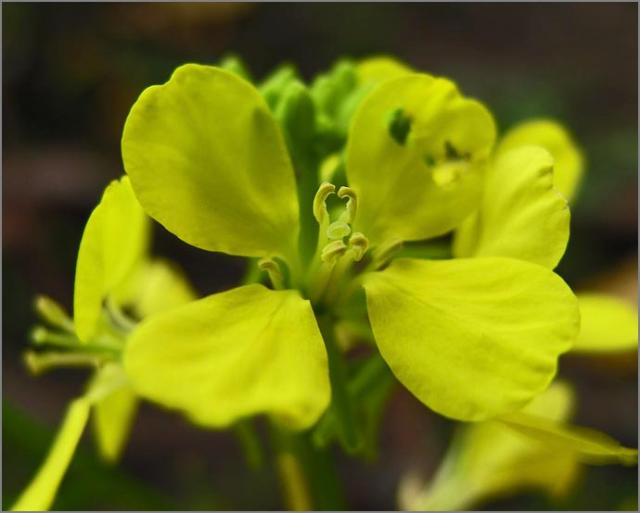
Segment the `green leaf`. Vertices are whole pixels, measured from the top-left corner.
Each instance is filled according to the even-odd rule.
[[[273,291],[256,284],[241,287],[207,297],[143,321],[131,336],[125,349],[124,360],[126,370],[137,393],[164,406],[182,410],[197,424],[213,427],[225,427],[244,417],[266,413],[294,429],[303,429],[313,424],[327,407],[330,399],[329,377],[326,351],[309,302],[302,299],[295,290]]]
[[[497,149],[498,154],[523,145],[534,145],[541,146],[551,153],[555,162],[554,185],[569,201],[574,197],[582,177],[584,166],[584,158],[568,132],[563,126],[554,120],[545,119],[531,120],[520,124],[508,131],[501,140]]]
[[[120,180],[112,182],[106,189],[100,202],[91,214],[83,232],[77,259],[74,292],[74,323],[77,334],[81,341],[86,341],[95,334],[100,316],[104,299],[126,280],[145,255],[148,248],[149,236],[149,221],[135,197],[131,188],[128,177],[124,177]]]
[[[251,84],[231,73],[214,67],[188,64],[176,69],[169,81],[162,85],[147,88],[133,106],[125,124],[122,143],[124,165],[140,202],[148,213],[185,242],[206,250],[223,252],[235,255],[268,257],[279,256],[289,260],[297,250],[298,224],[298,207],[294,175],[281,133],[264,100]]]
[[[346,170],[349,184],[358,193],[359,209],[354,229],[365,234],[374,246],[396,239],[405,240],[420,240],[443,234],[457,226],[478,205],[481,182],[481,168],[489,155],[495,138],[495,126],[490,113],[478,102],[462,97],[452,82],[417,73],[384,82],[365,98],[354,116],[349,133]]]
[[[487,170],[483,194],[479,210],[468,218],[455,232],[454,253],[457,257],[479,256],[499,256],[521,259],[542,265],[551,269],[555,268],[565,251],[569,239],[570,213],[566,200],[553,186],[553,159],[547,151],[540,147],[526,146],[502,153]]]
[[[73,401],[68,408],[61,427],[54,441],[44,462],[36,475],[11,509],[15,511],[41,511],[48,510],[53,502],[58,488],[71,461],[88,419],[90,408],[90,402],[84,398],[80,398]]]
[[[580,333],[572,351],[579,352],[592,352],[637,351],[638,343],[638,316],[637,309],[628,302],[610,295],[595,293],[581,293],[577,295],[582,319]]]
[[[364,281],[370,322],[380,352],[398,379],[422,402],[440,414],[459,420],[483,420],[520,408],[548,386],[556,371],[558,356],[568,350],[575,339],[579,328],[579,313],[575,296],[561,278],[541,266],[508,258],[480,258],[436,261],[400,259],[383,271],[367,275]]]

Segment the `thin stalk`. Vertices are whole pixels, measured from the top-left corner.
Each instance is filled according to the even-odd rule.
[[[276,465],[282,484],[282,489],[286,507],[292,510],[308,510],[315,509],[325,511],[338,511],[346,509],[341,482],[338,478],[332,455],[329,451],[317,449],[311,441],[309,432],[298,433],[290,432],[272,425],[272,441],[276,455]]]
[[[234,431],[243,451],[247,465],[253,470],[257,470],[261,468],[264,460],[260,440],[250,419],[243,419],[236,423],[233,428]]]
[[[307,480],[299,453],[296,447],[296,435],[288,432],[272,424],[272,440],[275,450],[276,465],[280,479],[285,508],[294,511],[309,511],[313,508],[312,501]]]
[[[352,401],[348,388],[348,374],[347,367],[336,340],[333,319],[328,315],[320,315],[318,319],[318,324],[324,340],[328,356],[330,377],[332,392],[332,407],[338,420],[343,441],[347,450],[356,450],[361,440],[355,421]]]

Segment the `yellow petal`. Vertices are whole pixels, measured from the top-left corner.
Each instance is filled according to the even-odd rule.
[[[137,317],[141,319],[156,313],[160,313],[175,307],[180,306],[196,299],[197,294],[181,269],[173,262],[163,259],[153,259],[142,262],[123,288],[119,289],[118,303],[130,305],[134,311]]]
[[[524,122],[509,130],[502,139],[497,149],[498,154],[523,145],[539,145],[548,150],[554,158],[555,164],[554,185],[569,201],[574,197],[582,176],[584,167],[583,156],[566,129],[556,121],[547,119],[541,119]]]
[[[530,261],[554,269],[565,252],[569,237],[570,212],[566,201],[553,185],[553,159],[547,151],[540,147],[524,146],[501,154],[488,169],[479,210],[467,219],[456,231],[454,245],[455,256],[503,256]]]
[[[231,73],[215,67],[187,64],[176,69],[167,83],[147,88],[133,106],[125,124],[122,142],[123,161],[139,200],[147,212],[173,233],[188,243],[202,249],[244,256],[289,256],[296,248],[298,232],[298,207],[294,174],[282,135],[259,92],[248,82]]]
[[[621,299],[608,295],[596,293],[583,293],[577,295],[582,318],[581,329],[577,341],[572,350],[578,352],[637,351],[638,343],[638,316],[637,309],[631,304]]]
[[[479,199],[481,167],[491,151],[495,136],[495,126],[490,113],[478,102],[462,97],[453,83],[447,80],[419,74],[411,74],[382,83],[364,99],[352,120],[347,147],[347,174],[349,185],[358,193],[359,209],[354,229],[365,234],[374,246],[396,239],[405,240],[419,240],[443,234],[455,227],[476,207]]]
[[[124,357],[125,367],[136,392],[165,406],[181,410],[199,424],[212,427],[225,427],[243,417],[265,413],[272,415],[292,428],[302,429],[311,426],[326,408],[330,399],[329,377],[326,351],[309,302],[303,299],[294,291],[272,291],[260,285],[248,285],[202,299],[149,318],[136,329],[127,344]]]
[[[119,459],[128,438],[138,402],[133,390],[128,386],[123,386],[95,403],[93,423],[99,450],[105,461],[112,463]]]
[[[594,464],[604,464],[616,462],[628,465],[637,464],[637,450],[625,447],[615,440],[607,435],[592,429],[579,426],[565,425],[523,412],[513,412],[502,417],[501,421],[515,430],[540,441],[553,450],[574,453],[576,458],[584,462]]]
[[[356,72],[359,84],[362,85],[376,84],[386,80],[397,78],[415,72],[409,66],[391,57],[385,56],[376,56],[364,59],[358,62],[356,68]]]
[[[548,386],[556,371],[558,356],[569,349],[578,332],[579,314],[575,296],[561,278],[543,267],[518,260],[503,258],[479,258],[436,261],[402,259],[394,261],[385,271],[368,274],[364,281],[370,322],[381,353],[398,379],[422,402],[442,415],[461,420],[481,420],[519,409]]]
[[[77,259],[74,292],[74,322],[77,334],[81,340],[86,341],[94,334],[100,317],[103,300],[127,278],[144,256],[147,250],[149,237],[149,221],[135,197],[131,188],[128,177],[124,177],[117,181],[112,182],[106,189],[100,202],[91,214],[83,232]]]
[[[48,510],[53,502],[59,486],[69,465],[88,419],[90,408],[90,402],[83,398],[71,402],[64,419],[62,425],[44,462],[36,475],[11,509],[15,511],[41,511]]]

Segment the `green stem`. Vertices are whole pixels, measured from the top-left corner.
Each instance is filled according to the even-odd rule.
[[[337,344],[334,329],[334,320],[328,315],[320,315],[318,319],[318,324],[324,340],[327,352],[332,393],[332,400],[331,407],[335,413],[340,427],[341,437],[346,449],[351,452],[357,450],[361,440],[355,421],[352,403],[348,388],[348,372],[346,363]]]
[[[276,454],[276,463],[282,484],[282,488],[286,507],[293,510],[300,509],[309,510],[313,508],[323,511],[338,511],[346,509],[342,487],[337,475],[334,461],[330,452],[325,450],[318,450],[311,441],[309,433],[296,433],[284,430],[272,424],[272,440]]]
[[[258,436],[250,419],[243,419],[236,423],[233,429],[241,446],[248,466],[253,470],[257,470],[263,466],[263,457],[262,448]]]

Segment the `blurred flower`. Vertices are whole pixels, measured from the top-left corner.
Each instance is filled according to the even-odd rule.
[[[458,427],[453,440],[435,476],[426,484],[415,474],[409,474],[402,479],[399,490],[400,508],[407,510],[445,511],[470,509],[483,501],[533,488],[542,489],[557,497],[567,493],[577,478],[581,463],[602,464],[617,462],[633,465],[637,460],[637,451],[622,447],[614,440],[594,430],[572,426],[568,422],[573,413],[575,399],[570,384],[558,381],[515,416],[474,424],[463,424]]]
[[[33,342],[40,350],[26,353],[27,364],[34,373],[61,366],[90,366],[96,369],[85,393],[71,403],[45,462],[14,505],[13,510],[42,510],[50,507],[92,410],[94,414],[94,427],[100,452],[106,461],[113,462],[118,459],[128,436],[138,400],[121,365],[122,352],[136,323],[121,310],[128,306],[136,318],[143,318],[192,300],[195,296],[185,278],[170,264],[161,260],[151,260],[148,256],[148,241],[149,221],[137,202],[130,187],[128,177],[108,185],[99,204],[93,211],[85,227],[78,254],[74,293],[74,316],[72,321],[60,306],[49,298],[41,297],[36,302],[38,313],[52,328],[38,327],[33,331]]]

